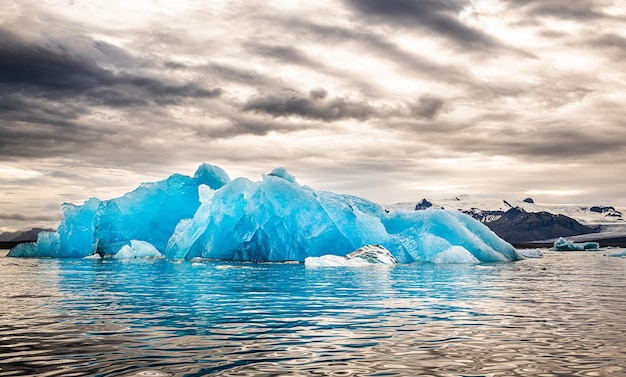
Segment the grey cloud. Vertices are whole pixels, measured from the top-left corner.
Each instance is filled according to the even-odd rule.
[[[137,131],[146,126],[140,123],[150,122],[154,135],[158,133],[166,106],[187,104],[198,101],[220,97],[224,91],[219,88],[207,89],[195,82],[181,82],[164,75],[158,77],[149,73],[150,68],[143,59],[137,59],[117,47],[79,36],[70,41],[46,41],[30,42],[23,40],[8,32],[0,30],[0,159],[30,158],[80,155],[84,158],[97,153],[97,147],[107,144],[125,150],[137,140]],[[110,110],[120,111],[114,120],[87,123],[84,118]],[[122,127],[129,124],[135,124],[122,132]]]
[[[611,52],[619,65],[623,64],[623,59],[626,58],[626,39],[620,35],[613,33],[603,34],[596,36],[594,36],[586,40],[582,41],[583,45],[596,49],[604,49]]]
[[[186,64],[172,60],[167,60],[162,63],[165,68],[176,70],[177,69],[187,69],[188,67]]]
[[[535,138],[529,138],[530,135],[523,135],[523,138],[509,137],[503,140],[499,140],[500,145],[493,145],[492,148],[498,148],[500,153],[506,152],[509,155],[519,155],[535,160],[541,160],[547,158],[552,158],[561,160],[566,159],[567,161],[586,160],[596,156],[600,156],[608,153],[622,155],[626,152],[626,141],[621,140],[613,137],[609,137],[584,130],[567,129],[559,128],[561,129],[540,130],[536,133]],[[597,126],[590,126],[591,129],[599,127]]]
[[[259,72],[252,68],[245,65],[233,65],[212,62],[195,67],[186,66],[189,70],[196,70],[204,74],[212,76],[216,80],[224,82],[232,82],[247,85],[253,87],[265,87],[282,89],[286,89],[287,85],[277,78]]]
[[[357,47],[363,54],[375,55],[375,57],[394,64],[406,74],[429,78],[436,77],[445,77],[447,82],[464,84],[472,81],[471,77],[466,71],[451,64],[444,64],[436,63],[422,56],[404,50],[384,36],[364,29],[350,29],[338,26],[331,26],[315,23],[305,20],[290,20],[285,22],[285,26],[300,34],[304,33],[314,40],[331,45],[343,44],[351,48]],[[431,53],[424,50],[424,55]]]
[[[310,90],[310,94],[311,98],[316,99],[323,99],[327,97],[328,93],[324,88],[315,88]]]
[[[13,213],[4,213],[0,212],[0,219],[3,220],[26,221],[55,221],[59,219],[58,217],[54,216],[47,216],[43,215],[29,216],[21,214]]]
[[[65,127],[51,126],[43,119],[37,119],[37,123],[12,122],[0,121],[0,159],[10,159],[22,157],[36,157],[67,156],[81,153],[88,147],[97,143],[102,140],[103,131],[80,128],[75,123],[68,123]]]
[[[577,128],[573,126],[563,127],[558,121],[554,121],[556,125],[534,122],[531,127],[520,129],[513,128],[492,130],[468,127],[468,131],[461,134],[451,134],[444,138],[438,139],[441,144],[459,151],[491,155],[512,156],[524,157],[529,160],[544,162],[547,158],[554,161],[583,161],[588,162],[605,154],[626,155],[626,141],[612,136],[607,131],[607,135],[599,134],[593,130],[602,129],[603,125],[591,124]]]
[[[303,65],[310,65],[314,66],[319,65],[302,51],[294,47],[277,45],[272,45],[254,42],[246,42],[244,45],[250,52],[267,57],[270,57],[285,63]]]
[[[613,34],[604,34],[590,40],[590,44],[605,47],[613,47],[622,50],[626,50],[626,38],[620,35],[612,33]]]
[[[418,102],[412,106],[412,114],[419,118],[425,119],[432,120],[439,114],[443,107],[445,102],[442,98],[431,96],[426,95],[419,98]]]
[[[376,109],[366,102],[355,101],[345,98],[336,97],[329,99],[319,98],[319,92],[312,92],[311,96],[307,97],[292,91],[285,91],[280,93],[256,96],[248,100],[243,107],[243,111],[251,111],[259,113],[264,113],[276,117],[298,116],[307,119],[314,119],[328,122],[350,118],[362,120],[366,119],[376,114]]]
[[[266,135],[270,132],[276,132],[283,133],[294,132],[314,128],[320,128],[319,125],[313,125],[302,122],[278,122],[275,120],[269,121],[266,119],[259,119],[258,117],[238,116],[232,119],[228,127],[216,131],[212,131],[204,135],[208,135],[214,138],[227,138],[245,134],[261,136]]]
[[[477,29],[468,26],[459,21],[456,17],[468,2],[459,0],[459,1],[421,0],[420,1],[404,0],[390,0],[386,1],[372,0],[347,0],[346,3],[361,14],[376,22],[380,22],[388,25],[412,28],[429,31],[437,35],[443,36],[458,45],[464,46],[468,45],[481,48],[499,46],[498,42],[487,34]]]
[[[3,30],[0,40],[0,91],[7,93],[9,89],[37,97],[52,99],[65,99],[72,98],[81,99],[90,103],[115,107],[134,106],[142,106],[151,102],[160,105],[177,103],[185,98],[212,98],[222,95],[222,90],[218,88],[208,89],[201,87],[194,83],[181,84],[139,74],[105,68],[92,59],[85,52],[72,50],[60,42],[35,44],[22,41]],[[92,41],[92,48],[101,52],[114,51],[113,57],[125,55],[117,48],[108,46],[103,42]]]
[[[517,11],[522,10],[531,16],[547,16],[557,18],[577,20],[587,20],[606,17],[599,8],[606,2],[595,0],[509,0],[510,7]]]

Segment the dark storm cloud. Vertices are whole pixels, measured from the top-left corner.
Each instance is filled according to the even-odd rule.
[[[468,45],[481,48],[498,46],[497,42],[489,35],[479,30],[468,26],[459,21],[456,16],[462,11],[468,1],[458,1],[422,0],[418,1],[408,0],[389,0],[385,1],[373,0],[346,0],[348,5],[372,21],[394,26],[400,26],[422,30],[445,38],[459,45],[464,46]]]
[[[219,97],[223,91],[219,88],[208,89],[195,82],[180,82],[162,75],[158,78],[145,72],[146,62],[133,56],[114,46],[84,37],[75,37],[78,41],[45,40],[36,42],[25,41],[6,31],[0,30],[0,158],[33,157],[79,154],[92,146],[101,144],[117,133],[115,123],[109,126],[95,127],[86,124],[80,118],[107,109],[120,110],[128,114],[127,119],[136,118],[143,113],[162,114],[162,106],[183,104],[188,102]],[[126,140],[119,134],[117,143],[132,143],[132,136]],[[146,122],[150,117],[143,117]]]
[[[82,51],[73,51],[60,42],[34,44],[22,41],[3,30],[0,34],[0,89],[3,93],[18,92],[24,95],[49,99],[66,99],[73,98],[82,100],[88,103],[115,107],[134,106],[142,106],[152,103],[160,105],[177,103],[186,98],[213,98],[223,94],[220,88],[206,89],[194,83],[171,83],[153,77],[102,67]],[[93,42],[93,47],[102,52],[113,51],[117,56],[124,55],[116,48],[107,46],[102,42]]]
[[[364,120],[377,114],[376,109],[366,102],[360,101],[355,101],[345,98],[338,97],[326,99],[321,96],[318,88],[307,96],[291,91],[284,91],[276,94],[260,95],[250,99],[243,105],[243,111],[249,111],[268,114],[274,117],[281,117],[296,116],[307,119],[321,120],[327,122],[335,121],[345,119],[355,119]]]

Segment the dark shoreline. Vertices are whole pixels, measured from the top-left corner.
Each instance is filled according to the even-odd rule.
[[[591,238],[584,241],[574,241],[578,243],[591,242],[598,242],[600,245],[600,247],[617,247],[626,248],[626,237],[616,237],[612,238],[608,238],[596,239]],[[540,241],[538,242],[512,243],[513,246],[518,249],[543,248],[549,248],[553,246],[553,242]],[[33,241],[9,241],[7,242],[0,242],[0,249],[10,249],[14,247],[19,244],[29,242],[35,242]]]
[[[33,241],[2,241],[4,242],[0,242],[0,249],[10,249],[14,247],[19,244],[29,242],[35,242]]]
[[[626,237],[615,237],[617,238],[595,239],[587,239],[583,241],[575,240],[574,243],[598,242],[600,245],[600,247],[615,247],[626,248]],[[541,241],[539,242],[517,243],[512,243],[513,246],[518,249],[539,248],[549,248],[553,246],[553,242],[545,242]],[[562,238],[568,239],[566,236]]]

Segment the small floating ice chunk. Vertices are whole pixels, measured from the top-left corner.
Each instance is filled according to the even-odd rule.
[[[609,255],[609,256],[614,257],[626,257],[626,249],[625,249],[620,252],[614,252],[610,254]]]
[[[362,247],[347,255],[345,258],[349,260],[356,259],[361,259],[371,264],[379,264],[394,265],[398,263],[396,259],[386,248],[378,244],[370,245],[369,244]]]
[[[562,237],[555,241],[552,250],[559,251],[575,251],[594,250],[598,250],[600,245],[596,242],[576,243],[570,240],[567,240]]]
[[[330,267],[335,266],[356,267],[360,267],[376,265],[394,266],[398,263],[395,257],[387,249],[380,245],[370,245],[368,244],[343,257],[335,255],[324,255],[320,257],[307,257],[304,263],[306,267]]]
[[[138,240],[131,240],[129,245],[125,245],[121,247],[119,251],[115,254],[113,256],[114,259],[122,259],[145,258],[158,258],[162,257],[161,253],[151,244],[147,242]]]
[[[527,259],[532,258],[543,258],[543,254],[541,250],[537,248],[538,249],[519,249],[517,250],[518,252],[522,257]]]
[[[269,175],[274,176],[276,176],[284,179],[291,183],[295,183],[296,182],[296,178],[286,170],[287,169],[283,167],[279,167],[272,170],[273,171],[269,173]]]

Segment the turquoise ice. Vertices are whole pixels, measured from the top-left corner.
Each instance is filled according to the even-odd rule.
[[[56,233],[41,233],[37,243],[12,249],[9,256],[48,257],[84,257],[96,254],[117,257],[143,255],[128,253],[132,242],[153,248],[165,258],[174,260],[200,258],[236,261],[302,261],[306,258],[327,255],[345,256],[366,245],[378,244],[387,249],[399,262],[468,263],[509,261],[521,259],[516,250],[481,223],[462,213],[436,209],[423,211],[387,210],[378,204],[359,197],[317,190],[301,185],[283,168],[277,168],[257,182],[244,178],[231,179],[221,168],[203,163],[192,177],[175,174],[164,180],[145,184],[121,197],[105,201],[90,199],[81,206],[63,204],[64,217]]]

